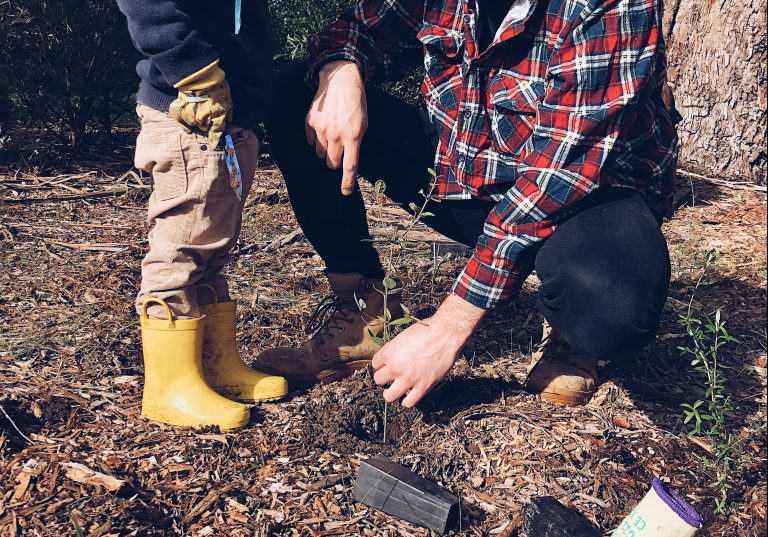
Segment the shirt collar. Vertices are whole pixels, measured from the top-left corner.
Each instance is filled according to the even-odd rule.
[[[507,16],[504,20],[497,33],[494,40],[494,44],[505,41],[521,33],[526,24],[538,6],[539,0],[514,0],[514,1]]]

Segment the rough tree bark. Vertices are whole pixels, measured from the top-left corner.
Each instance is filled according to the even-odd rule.
[[[682,144],[681,167],[710,176],[718,176],[725,179],[745,179],[765,184],[767,159],[766,148],[766,59],[766,0],[665,0],[664,31],[669,50],[669,81],[676,99],[676,106],[684,119],[679,126]]]

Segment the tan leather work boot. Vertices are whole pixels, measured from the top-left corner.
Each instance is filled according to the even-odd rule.
[[[360,274],[330,273],[328,277],[333,293],[320,303],[310,319],[306,332],[314,335],[299,348],[278,348],[265,351],[253,362],[255,368],[266,373],[285,377],[292,389],[308,387],[320,382],[328,383],[340,380],[369,365],[374,355],[381,348],[370,335],[380,335],[384,328],[384,323],[380,320],[384,315],[384,288],[381,280],[367,280]],[[387,308],[393,320],[404,316],[400,303],[400,290],[387,296]],[[361,311],[356,300],[364,300],[365,308]]]
[[[596,360],[590,357],[575,351],[555,332],[545,320],[542,340],[537,346],[528,369],[528,374],[525,384],[525,389],[533,394],[537,394],[553,402],[569,406],[579,406],[588,403],[597,388]]]

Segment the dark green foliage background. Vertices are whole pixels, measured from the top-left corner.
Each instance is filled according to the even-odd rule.
[[[0,129],[0,149],[8,127],[31,128],[57,139],[63,146],[81,148],[110,139],[116,128],[135,126],[135,94],[138,84],[135,66],[138,56],[130,41],[124,18],[114,1],[92,0],[0,0]],[[305,56],[307,42],[316,31],[352,2],[344,0],[271,0],[270,5],[274,36],[276,71]],[[417,84],[414,80],[389,86],[393,92],[413,100]]]
[[[270,7],[272,18],[276,65],[278,70],[285,65],[305,57],[307,49],[307,42],[322,26],[332,20],[341,11],[353,3],[349,0],[271,0]]]
[[[25,127],[41,128],[70,146],[83,146],[95,137],[108,136],[116,125],[131,117],[136,83],[134,68],[137,55],[130,43],[125,23],[114,2],[95,0],[0,0],[0,101],[0,119]]]

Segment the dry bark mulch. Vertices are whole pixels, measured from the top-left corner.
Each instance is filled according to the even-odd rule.
[[[736,434],[747,434],[766,413],[766,195],[693,182],[693,198],[665,228],[674,260],[674,283],[658,342],[641,356],[620,364],[602,364],[603,386],[589,406],[575,409],[556,407],[524,393],[520,386],[531,349],[540,337],[541,319],[535,309],[536,280],[532,277],[515,305],[493,313],[451,376],[414,411],[388,408],[388,443],[383,443],[383,401],[367,370],[339,383],[292,394],[288,401],[254,407],[249,427],[237,432],[177,429],[139,419],[142,367],[136,319],[132,307],[147,230],[143,211],[151,183],[116,164],[94,171],[47,177],[11,172],[0,176],[0,395],[0,535],[74,535],[76,523],[86,536],[169,535],[405,535],[426,536],[428,532],[364,507],[350,496],[359,460],[381,452],[462,497],[461,528],[454,535],[518,536],[523,506],[531,496],[552,495],[581,512],[602,529],[610,531],[644,495],[654,477],[664,478],[706,517],[705,536],[766,534],[766,445],[764,433],[746,442],[744,470],[732,477],[732,513],[715,516],[711,471],[702,463],[710,447],[705,439],[687,436],[680,405],[700,398],[706,385],[676,348],[685,341],[676,317],[688,307],[698,253],[712,249],[723,256],[710,285],[698,291],[693,309],[704,314],[720,308],[738,342],[723,349],[732,392],[739,408],[730,417]],[[244,356],[250,359],[266,348],[299,343],[308,313],[327,291],[320,261],[297,227],[278,173],[265,166],[247,206],[243,236],[229,273],[240,304],[239,335]],[[417,317],[429,315],[447,292],[462,263],[463,250],[422,228],[414,236],[422,241],[396,250],[396,274],[408,282],[406,300]],[[398,209],[386,208],[370,218],[376,236],[387,234],[399,217]]]

